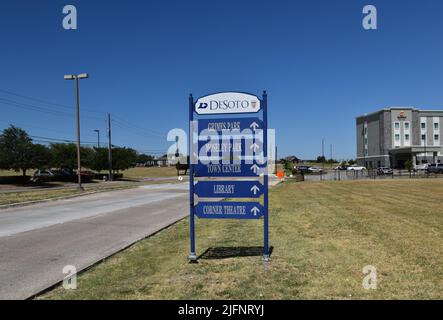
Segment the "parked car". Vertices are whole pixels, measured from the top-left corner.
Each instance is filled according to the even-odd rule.
[[[354,165],[350,166],[346,169],[349,171],[362,171],[366,170],[366,168],[362,166]]]
[[[51,169],[51,170],[55,175],[54,179],[60,181],[70,181],[74,179],[75,177],[72,171],[72,170],[64,168],[60,169],[56,169],[56,170]]]
[[[388,167],[380,167],[378,168],[377,169],[377,174],[380,175],[392,175],[393,173],[393,169],[392,169]]]
[[[323,172],[323,169],[316,167],[309,167],[309,172],[314,173],[319,173]]]
[[[428,169],[427,167],[427,172],[430,173],[443,173],[443,164],[439,163],[437,164],[429,164]]]
[[[36,170],[30,180],[32,182],[36,183],[52,181],[57,177],[57,174],[51,170],[49,169],[40,169]]]
[[[81,170],[80,172],[81,178],[83,182],[90,181],[94,179],[95,173],[91,171],[87,170]],[[75,176],[77,176],[77,173],[75,173]]]
[[[344,171],[342,170],[347,170],[348,166],[344,165],[340,165],[336,167],[335,166],[334,170],[339,170]]]
[[[301,173],[305,173],[309,172],[309,168],[311,167],[307,166],[296,166],[296,170]]]
[[[425,171],[427,170],[429,165],[428,163],[424,163],[424,164],[415,165],[414,168],[417,171]]]

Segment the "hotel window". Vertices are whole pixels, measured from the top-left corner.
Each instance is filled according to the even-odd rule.
[[[395,122],[394,126],[395,128],[395,130],[399,130],[400,128],[400,123],[399,122]]]
[[[405,130],[409,130],[410,126],[410,123],[408,122],[404,122],[404,128]]]
[[[410,135],[409,134],[405,134],[405,141],[408,142],[409,142],[410,138]]]
[[[437,134],[434,135],[434,140],[437,141],[439,141],[439,135]]]
[[[424,134],[421,135],[421,140],[424,141],[426,140],[426,135]]]
[[[400,141],[400,135],[399,134],[395,134],[395,141]]]
[[[421,129],[424,130],[426,129],[426,124],[427,123],[423,122],[421,124]]]
[[[439,130],[439,123],[434,123],[434,130]]]

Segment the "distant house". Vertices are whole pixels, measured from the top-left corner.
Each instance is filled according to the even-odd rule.
[[[294,156],[289,156],[284,159],[286,162],[290,162],[296,164],[300,163],[301,161],[298,157]]]
[[[167,155],[162,155],[164,156],[158,157],[154,160],[156,165],[160,167],[163,166],[170,166],[170,163],[168,159]]]

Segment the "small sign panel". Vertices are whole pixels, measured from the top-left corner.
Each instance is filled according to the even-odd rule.
[[[196,177],[257,177],[264,174],[266,169],[266,164],[263,165],[259,165],[255,162],[251,164],[238,163],[218,164],[211,164],[213,163],[205,164],[200,162],[196,165],[195,172]]]
[[[235,133],[245,133],[245,131],[249,130],[253,133],[259,130],[263,129],[263,125],[262,121],[258,118],[233,118],[229,119],[198,119],[198,134],[204,136],[217,135],[221,135],[225,132],[233,131]]]
[[[195,102],[195,112],[200,115],[223,114],[254,113],[261,111],[261,102],[258,97],[250,94],[237,92],[222,92],[224,93],[219,93],[202,97]]]
[[[217,138],[205,140],[199,140],[198,144],[199,154],[200,157],[222,156],[226,157],[231,155],[236,156],[252,156],[255,154],[259,154],[263,149],[263,142],[256,140],[255,142],[251,139],[243,139],[235,137],[229,140],[220,140]]]
[[[223,219],[258,219],[264,214],[264,210],[263,206],[258,203],[254,202],[200,202],[195,208],[196,215],[200,218]]]
[[[260,182],[256,181],[199,181],[195,186],[195,192],[199,197],[210,198],[222,198],[226,197],[245,198],[259,198],[264,192],[264,186]]]

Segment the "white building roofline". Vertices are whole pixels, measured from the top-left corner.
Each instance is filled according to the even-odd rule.
[[[363,118],[378,114],[385,111],[400,110],[409,110],[421,112],[430,113],[436,113],[434,112],[441,113],[439,112],[443,113],[443,110],[433,110],[425,109],[427,110],[416,108],[417,107],[406,106],[402,107],[396,106],[391,106],[393,107],[388,107],[369,113],[357,116],[356,115],[356,119]]]

